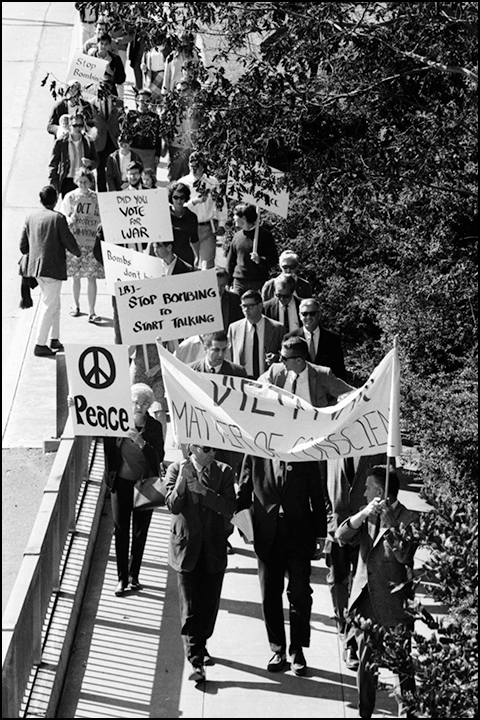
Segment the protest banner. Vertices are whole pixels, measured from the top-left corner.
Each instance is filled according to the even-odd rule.
[[[100,83],[103,82],[108,64],[107,60],[84,54],[81,50],[76,50],[73,55],[67,74],[67,84],[73,81],[77,81],[81,84],[82,95],[86,100],[91,100],[97,98],[97,91]]]
[[[276,458],[289,462],[335,459],[386,452],[389,438],[396,438],[396,445],[389,448],[394,455],[401,455],[401,445],[398,414],[389,405],[392,381],[399,383],[399,377],[393,377],[395,370],[396,347],[385,357],[362,387],[349,394],[334,406],[316,408],[282,388],[243,378],[194,372],[157,343],[162,366],[162,372],[175,439],[184,444],[192,443],[245,453],[265,458]]]
[[[115,282],[126,282],[132,280],[140,280],[148,278],[161,277],[164,273],[164,265],[160,258],[107,242],[102,242],[100,246],[102,251],[107,288],[112,295],[115,295]]]
[[[92,194],[84,199],[80,196],[77,198],[72,217],[73,222],[70,228],[74,235],[79,246],[86,246],[93,247],[95,241],[96,233],[100,220],[98,201],[96,195]]]
[[[227,180],[227,196],[234,198],[241,202],[254,204],[258,207],[269,211],[287,219],[289,198],[289,193],[283,189],[266,189],[260,186],[264,183],[271,184],[273,179],[277,183],[283,184],[285,175],[277,169],[270,167],[272,179],[266,178],[266,168],[258,165],[252,171],[248,171],[243,166],[239,166],[236,162],[231,162]],[[259,197],[255,196],[260,193]]]
[[[70,414],[72,421],[74,434],[85,436],[127,436],[129,428],[133,427],[130,374],[129,369],[128,347],[124,345],[93,346],[85,345],[65,345],[65,356],[70,395],[75,401]]]
[[[173,237],[167,188],[156,188],[154,189],[131,189],[101,193],[98,196],[102,226],[105,238],[110,243],[118,243],[173,242]]]
[[[179,276],[170,276],[125,283],[115,283],[115,290],[119,320],[123,342],[130,344],[142,344],[154,342],[158,336],[164,341],[172,340],[224,329],[215,268],[207,271],[186,273]]]

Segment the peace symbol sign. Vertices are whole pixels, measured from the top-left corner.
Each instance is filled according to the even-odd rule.
[[[104,348],[98,347],[90,347],[82,353],[79,359],[79,371],[82,378],[89,387],[96,389],[104,389],[109,387],[115,381],[116,373],[115,363],[112,354]]]

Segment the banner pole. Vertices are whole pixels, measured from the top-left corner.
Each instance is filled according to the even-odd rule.
[[[387,447],[387,453],[386,474],[385,485],[384,498],[388,501],[389,486],[390,472],[390,458],[394,456],[391,455],[390,444]],[[395,374],[392,369],[391,386],[390,401],[389,424],[389,435],[392,427],[393,405],[394,405],[393,400],[395,390],[394,386],[395,382]],[[393,348],[395,352],[395,358],[396,360],[397,346],[397,336],[394,336]]]
[[[255,230],[253,242],[253,253],[257,253],[258,251],[259,228],[260,226],[260,209],[258,205],[256,207],[257,214],[257,218],[255,226]]]

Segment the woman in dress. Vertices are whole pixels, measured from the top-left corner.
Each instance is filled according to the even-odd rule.
[[[93,173],[85,168],[79,168],[76,173],[74,179],[78,187],[66,195],[62,204],[62,211],[67,218],[67,222],[81,249],[81,257],[67,257],[67,275],[72,278],[73,309],[69,313],[74,317],[80,316],[80,300],[81,278],[87,277],[87,295],[89,311],[88,322],[97,323],[100,319],[95,313],[95,307],[97,292],[96,279],[105,277],[103,266],[94,258],[93,249],[97,228],[100,222],[97,195],[94,190],[95,182]]]
[[[175,254],[190,265],[194,266],[195,262],[195,254],[192,245],[199,243],[198,230],[198,223],[197,216],[192,211],[185,207],[185,203],[190,199],[191,192],[189,187],[182,183],[177,182],[170,185],[169,192],[170,210],[174,241],[173,249]]]

